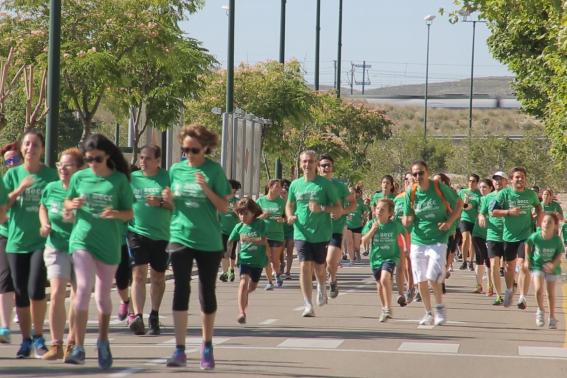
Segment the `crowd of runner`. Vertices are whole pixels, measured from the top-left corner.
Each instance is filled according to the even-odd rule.
[[[27,131],[21,141],[3,147],[2,154],[7,170],[0,184],[0,343],[10,343],[14,307],[22,339],[16,358],[63,359],[65,363],[84,364],[89,303],[93,289],[98,315],[97,361],[103,370],[113,365],[108,333],[112,309],[111,289],[115,283],[119,296],[118,315],[135,335],[161,334],[159,312],[165,289],[165,271],[172,267],[174,287],[172,308],[176,347],[166,366],[186,366],[185,342],[192,267],[195,260],[198,274],[202,330],[201,369],[215,368],[212,342],[217,305],[216,292],[217,279],[226,283],[239,277],[237,323],[246,324],[248,301],[265,271],[266,291],[282,287],[290,276],[295,250],[299,263],[299,281],[304,303],[303,317],[315,317],[312,281],[316,281],[315,305],[323,306],[340,293],[339,267],[353,264],[367,255],[382,308],[377,318],[382,323],[393,317],[394,287],[399,307],[418,300],[425,310],[419,325],[445,325],[448,315],[443,299],[455,259],[463,260],[460,269],[475,272],[476,284],[472,291],[494,297],[494,305],[510,306],[518,291],[517,308],[526,309],[529,286],[533,282],[537,307],[535,324],[540,328],[546,324],[544,294],[548,301],[547,327],[556,328],[555,289],[567,234],[562,210],[551,189],[533,190],[526,187],[527,171],[517,166],[507,174],[500,170],[487,179],[471,173],[466,189],[454,190],[447,174],[432,174],[424,161],[415,161],[403,178],[401,189],[390,174],[383,177],[378,191],[366,197],[361,183],[349,185],[333,177],[334,158],[308,149],[299,155],[299,166],[303,174],[295,180],[269,180],[260,198],[237,198],[241,183],[227,179],[221,166],[206,156],[218,145],[218,136],[201,125],[183,127],[178,138],[185,158],[167,171],[160,166],[161,152],[156,144],[142,147],[136,169],[129,166],[120,150],[102,134],[91,135],[80,147],[62,151],[55,170],[42,164],[45,144],[41,132]],[[144,321],[147,275],[150,281],[148,330]],[[48,348],[43,335],[46,314],[48,318],[51,343]],[[46,297],[47,280],[50,288],[50,304],[48,312]],[[64,301],[70,286],[70,304],[67,312]]]

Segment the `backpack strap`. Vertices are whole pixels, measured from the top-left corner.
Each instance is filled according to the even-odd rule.
[[[433,180],[434,184],[434,187],[435,191],[440,198],[449,216],[453,211],[449,203],[446,199],[441,189],[439,180]]]
[[[416,194],[417,189],[417,185],[415,182],[412,186],[410,193],[410,207],[413,211],[414,207]]]

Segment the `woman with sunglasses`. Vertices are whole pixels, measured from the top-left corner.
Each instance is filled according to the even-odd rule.
[[[446,311],[442,299],[443,294],[441,284],[445,277],[446,254],[449,232],[455,221],[459,219],[462,208],[462,202],[454,191],[442,182],[435,182],[430,179],[428,165],[423,161],[415,161],[411,167],[411,173],[417,185],[407,190],[402,220],[406,227],[413,223],[411,238],[412,243],[410,255],[414,276],[414,281],[417,282],[426,313],[419,325],[443,325],[446,321]],[[435,320],[432,313],[432,308],[429,290],[429,284],[433,288],[436,304]]]
[[[362,198],[363,192],[362,184],[358,184],[355,186],[349,188],[351,194],[355,196],[356,206],[354,210],[347,215],[345,237],[346,252],[351,256],[351,258],[359,253],[361,244],[361,233],[365,223],[366,215],[366,206]],[[369,251],[365,251],[364,254],[368,256]]]
[[[83,167],[84,163],[81,151],[75,147],[62,151],[58,164],[56,164],[60,180],[48,184],[42,194],[39,216],[41,224],[40,231],[41,236],[47,237],[46,245],[44,251],[44,261],[51,290],[50,298],[49,321],[52,344],[47,353],[43,355],[43,360],[56,360],[64,357],[63,339],[66,319],[65,308],[65,300],[67,283],[72,283],[70,302],[73,303],[75,295],[75,287],[72,258],[69,252],[69,239],[73,225],[73,217],[71,212],[64,210],[64,201],[71,177],[76,172]],[[65,356],[70,353],[75,343],[75,339],[73,335],[74,325],[74,314],[73,307],[71,304],[69,311],[69,332],[67,346],[65,350]]]
[[[10,213],[8,209],[5,214],[8,219],[4,223],[0,222],[0,343],[9,343],[11,340],[11,330],[10,325],[12,316],[12,312],[15,305],[15,297],[13,283],[6,253],[6,249],[8,233],[8,228]],[[18,166],[23,162],[18,147],[18,142],[5,145],[0,152],[3,156],[5,168],[10,169]]]
[[[231,192],[231,188],[223,170],[219,164],[206,157],[218,143],[218,136],[201,125],[191,125],[183,128],[178,136],[184,154],[189,158],[172,166],[170,170],[171,188],[174,198],[174,208],[170,230],[170,244],[168,245],[174,277],[173,314],[176,344],[176,348],[171,358],[167,359],[167,367],[186,367],[185,341],[187,329],[187,315],[190,291],[190,284],[193,259],[197,263],[199,279],[199,295],[202,324],[201,369],[213,369],[215,365],[212,342],[214,323],[217,306],[215,289],[217,273],[223,253],[223,248],[218,213],[225,213],[229,207],[226,198]]]
[[[484,292],[483,288],[489,288],[486,292],[487,296],[494,296],[494,287],[492,277],[490,273],[491,265],[486,241],[487,237],[487,229],[485,223],[482,228],[479,222],[481,221],[477,213],[476,219],[472,233],[473,240],[473,244],[476,254],[476,265],[475,269],[477,285],[474,293],[480,294]],[[478,186],[481,196],[478,206],[480,210],[487,199],[487,195],[494,191],[494,186],[491,179],[481,179]],[[485,271],[484,266],[486,266],[488,273],[488,285],[483,287],[483,279]]]
[[[65,210],[75,211],[75,223],[70,237],[69,248],[72,254],[77,283],[76,296],[74,303],[76,319],[74,333],[76,345],[64,362],[74,364],[84,364],[85,360],[84,346],[89,304],[94,282],[95,291],[94,295],[99,314],[97,349],[99,367],[103,369],[111,368],[113,361],[108,338],[109,324],[112,309],[111,290],[115,274],[121,259],[121,247],[124,234],[124,224],[133,218],[132,206],[134,197],[129,181],[129,167],[120,150],[107,138],[100,134],[93,134],[85,141],[82,149],[88,168],[74,174],[71,179],[65,201]]]
[[[293,262],[294,241],[293,238],[293,225],[291,225],[286,222],[284,225],[284,240],[285,262],[282,255],[281,272],[282,275],[285,267],[285,280],[292,280],[291,274],[291,270]],[[282,189],[280,195],[283,200],[287,202],[288,197],[288,193],[291,182],[286,179],[282,179]]]
[[[30,356],[33,348],[36,358],[41,358],[47,351],[42,333],[46,310],[46,297],[45,293],[46,275],[43,253],[45,240],[39,233],[40,224],[38,213],[42,192],[47,184],[58,179],[56,171],[45,166],[41,161],[44,153],[45,141],[43,135],[36,131],[32,130],[25,133],[21,143],[21,152],[24,157],[24,164],[8,170],[4,177],[4,185],[9,193],[10,221],[8,227],[8,239],[6,250],[16,297],[16,310],[22,335],[22,342],[16,358],[26,358]]]

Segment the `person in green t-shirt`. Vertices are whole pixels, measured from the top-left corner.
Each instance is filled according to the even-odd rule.
[[[266,274],[268,281],[264,290],[273,290],[274,286],[273,281],[273,275],[275,275],[277,287],[283,287],[283,278],[280,272],[280,265],[283,253],[284,234],[285,212],[285,201],[280,197],[281,189],[281,181],[278,179],[271,179],[266,186],[266,194],[257,199],[257,204],[262,208],[262,214],[258,217],[266,222],[266,234],[268,246],[267,252],[271,259],[271,264],[266,266]]]
[[[213,369],[215,365],[212,341],[215,315],[217,310],[216,289],[216,279],[222,257],[224,253],[221,234],[221,227],[218,213],[225,213],[228,209],[227,195],[231,194],[231,188],[222,167],[217,163],[207,157],[218,144],[218,136],[200,124],[183,127],[179,135],[179,140],[182,150],[188,159],[173,165],[169,170],[175,206],[170,229],[170,243],[168,247],[170,254],[174,278],[173,313],[176,347],[174,353],[167,361],[167,366],[172,367],[186,366],[185,344],[187,327],[187,316],[193,260],[196,261],[199,274],[199,292],[202,328],[201,369]]]
[[[357,204],[355,200],[355,196],[350,193],[346,184],[339,180],[333,177],[333,173],[334,159],[328,154],[323,154],[319,156],[319,175],[328,179],[332,184],[338,197],[338,201],[336,205],[337,212],[336,217],[332,217],[332,235],[327,247],[327,255],[326,259],[327,271],[329,278],[330,289],[329,296],[336,299],[339,293],[337,278],[337,271],[342,255],[343,234],[346,223],[346,215],[355,209]],[[358,255],[360,258],[360,250]]]
[[[443,325],[446,321],[446,311],[443,302],[442,283],[445,278],[446,256],[448,238],[455,221],[459,219],[463,204],[454,191],[442,182],[432,181],[429,177],[429,171],[427,165],[424,161],[415,161],[411,167],[411,172],[416,182],[406,193],[402,222],[407,227],[413,223],[410,255],[414,277],[414,281],[418,283],[419,290],[426,313],[420,322],[421,325]],[[429,284],[432,287],[436,303],[435,319],[433,316],[429,288]]]
[[[242,324],[246,323],[246,309],[248,305],[249,294],[255,290],[260,279],[263,269],[271,263],[272,257],[268,251],[268,240],[267,238],[269,225],[266,220],[259,218],[263,212],[262,208],[250,198],[242,198],[237,204],[235,210],[238,214],[240,221],[234,228],[228,239],[235,242],[239,241],[241,245],[238,255],[238,265],[240,269],[240,281],[238,295],[238,300],[239,314],[237,320],[238,323]]]
[[[288,224],[286,219],[286,223],[284,223],[284,242],[285,260],[282,255],[282,261],[280,265],[280,274],[284,274],[285,269],[285,280],[292,280],[291,271],[293,260],[294,245],[293,234],[293,225]],[[288,192],[291,182],[286,179],[282,179],[282,189],[280,195],[283,200],[287,203],[288,196]]]
[[[121,248],[125,230],[124,224],[133,218],[132,204],[134,197],[129,181],[129,167],[120,150],[107,138],[101,134],[93,134],[87,138],[83,145],[84,161],[88,164],[88,168],[77,172],[71,177],[64,204],[66,211],[75,211],[75,221],[69,241],[69,250],[73,255],[73,262],[77,282],[76,299],[74,303],[76,320],[74,332],[76,344],[64,362],[74,364],[84,364],[85,352],[84,346],[90,299],[94,285],[95,289],[94,297],[99,311],[98,337],[97,344],[99,368],[109,369],[113,363],[108,336],[110,316],[112,311],[111,290],[115,274],[121,259]]]
[[[140,170],[132,172],[131,185],[136,201],[133,206],[134,216],[128,226],[127,238],[132,268],[132,277],[131,292],[133,309],[135,317],[129,323],[130,330],[137,335],[145,335],[145,327],[142,316],[146,297],[146,280],[148,273],[148,264],[150,268],[150,289],[151,311],[148,318],[149,334],[154,335],[160,335],[159,316],[159,310],[165,289],[165,271],[167,270],[169,257],[166,250],[170,234],[169,229],[173,207],[169,176],[166,170],[160,167],[161,157],[161,148],[153,143],[141,148],[138,160]]]
[[[363,189],[362,184],[357,184],[356,186],[348,188],[353,196],[354,194],[356,206],[347,216],[345,236],[345,244],[346,254],[343,252],[343,256],[349,255],[351,259],[360,252],[361,242],[361,233],[368,215],[367,212],[367,208],[362,197],[363,195]],[[363,253],[366,257],[368,254],[368,250]],[[343,264],[348,264],[350,263],[344,260]],[[346,260],[346,256],[342,258]]]
[[[10,220],[8,224],[8,233],[6,251],[14,288],[15,288],[16,310],[22,335],[22,342],[17,354],[17,358],[26,358],[30,356],[33,348],[38,359],[48,352],[42,333],[46,310],[46,296],[45,292],[46,282],[45,265],[43,259],[43,251],[46,240],[39,234],[40,222],[38,216],[41,194],[47,184],[58,179],[56,171],[44,165],[41,161],[44,153],[45,141],[43,135],[32,129],[24,134],[21,144],[21,153],[24,158],[24,163],[7,171],[3,178],[8,197],[7,205],[10,209]],[[33,336],[31,331],[33,323]]]
[[[554,193],[551,188],[547,188],[542,191],[542,197],[541,206],[544,213],[555,213],[558,217],[561,224],[564,219],[563,212],[562,208],[559,202],[554,199]],[[560,231],[558,226],[558,236]]]
[[[387,198],[393,200],[395,197],[395,185],[393,176],[389,175],[384,175],[381,180],[381,190],[374,193],[370,201],[370,205],[372,212],[373,216],[377,201],[383,198]]]
[[[556,233],[559,223],[559,217],[554,213],[548,213],[543,216],[540,230],[539,229],[528,238],[525,244],[525,260],[524,264],[531,272],[534,283],[535,296],[538,308],[536,312],[536,325],[540,327],[544,326],[544,282],[545,280],[549,307],[549,321],[548,325],[550,329],[557,329],[557,320],[555,316],[556,290],[556,282],[560,279],[561,271],[561,256],[563,252],[563,246],[560,238]]]
[[[468,183],[468,188],[459,190],[458,195],[463,202],[463,209],[458,226],[462,236],[462,240],[461,249],[463,258],[463,262],[459,269],[464,270],[468,268],[469,271],[474,271],[473,260],[474,260],[475,252],[472,237],[472,232],[477,218],[480,199],[480,193],[478,188],[480,177],[476,174],[469,174]]]
[[[392,276],[397,264],[399,272],[405,272],[403,256],[407,248],[404,235],[406,230],[398,220],[393,219],[395,206],[392,200],[382,198],[375,205],[375,211],[374,218],[366,224],[362,232],[363,234],[362,242],[371,250],[370,255],[370,264],[376,283],[382,309],[379,321],[384,322],[388,319],[392,319]],[[403,286],[403,274],[399,274],[402,278],[398,283],[399,297],[404,299]]]
[[[233,282],[235,278],[235,273],[236,251],[238,243],[232,242],[228,240],[231,233],[238,222],[238,217],[235,211],[235,207],[240,199],[235,195],[241,188],[240,182],[236,180],[231,179],[228,180],[231,187],[231,193],[225,197],[227,200],[229,205],[227,210],[224,214],[219,212],[222,239],[222,243],[224,250],[224,254],[221,263],[221,273],[219,277],[220,281],[225,282],[229,281]]]
[[[494,295],[494,286],[491,274],[488,274],[488,285],[483,285],[483,280],[485,269],[485,265],[489,273],[491,265],[486,242],[487,232],[486,223],[484,226],[480,226],[478,214],[472,231],[473,245],[475,250],[476,262],[476,277],[477,285],[474,293],[480,294],[484,292],[484,288],[487,287],[487,295],[490,296]],[[481,195],[480,200],[478,203],[479,211],[483,207],[489,193],[490,193],[494,190],[494,186],[491,180],[487,179],[481,179],[478,186]]]
[[[42,193],[41,204],[39,209],[40,229],[41,236],[47,237],[46,246],[44,250],[44,261],[50,286],[50,298],[49,321],[52,343],[47,353],[42,358],[46,360],[56,360],[62,358],[64,354],[63,341],[66,320],[65,313],[65,300],[67,283],[71,283],[71,289],[70,302],[73,303],[75,297],[76,283],[72,281],[74,277],[71,254],[69,252],[69,239],[73,226],[74,218],[72,212],[64,210],[64,201],[72,175],[84,166],[83,153],[77,148],[69,148],[62,152],[58,163],[56,164],[60,180],[48,184]],[[70,327],[67,339],[67,355],[75,343],[75,338],[73,334],[74,329]],[[73,325],[75,316],[73,306],[69,307],[69,323]]]
[[[332,226],[331,217],[338,219],[341,214],[341,209],[338,203],[339,199],[332,183],[327,179],[317,174],[317,167],[318,163],[315,151],[309,150],[300,153],[300,165],[303,171],[303,176],[293,181],[290,187],[286,207],[287,222],[294,225],[294,233],[295,247],[300,263],[300,276],[301,290],[304,298],[305,308],[302,314],[303,317],[310,317],[314,316],[312,301],[312,279],[314,271],[317,281],[317,303],[321,306],[327,303],[326,284],[326,271],[325,267],[327,250],[327,245],[332,235]]]
[[[529,274],[524,264],[525,254],[524,243],[532,232],[532,210],[535,210],[536,224],[541,222],[542,210],[537,194],[526,186],[527,170],[522,167],[516,167],[511,170],[510,176],[511,186],[500,191],[490,209],[495,217],[503,217],[503,239],[505,243],[504,256],[506,263],[506,284],[507,288],[504,294],[503,306],[507,307],[511,305],[516,263],[520,266],[520,273],[518,279],[518,285],[520,293],[517,305],[519,309],[525,309],[527,305],[526,297],[530,285]]]

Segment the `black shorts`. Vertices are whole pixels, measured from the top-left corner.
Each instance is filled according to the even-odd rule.
[[[342,233],[333,233],[331,239],[328,244],[331,246],[337,247],[338,248],[342,248],[342,240],[343,238]]]
[[[486,241],[488,253],[489,258],[499,258],[504,256],[504,242],[492,241]]]
[[[227,235],[223,233],[222,235],[222,239],[225,255],[224,253],[224,258],[229,258],[233,260],[237,259],[236,258],[237,241],[236,241],[229,243],[229,235]]]
[[[459,224],[459,230],[462,232],[460,233],[469,232],[473,233],[472,232],[474,227],[474,223],[473,223],[466,221],[461,220]]]
[[[266,241],[268,242],[269,247],[275,248],[279,247],[283,247],[284,243],[283,241],[270,240]]]
[[[252,282],[257,283],[259,282],[263,269],[264,268],[260,268],[254,267],[250,265],[245,264],[241,264],[240,267],[240,275],[247,275],[251,277]]]
[[[361,234],[363,229],[362,225],[361,227],[353,228],[347,227],[348,230],[355,234]]]
[[[507,262],[512,261],[518,258],[525,259],[525,241],[520,241],[518,242],[504,242],[504,260]]]
[[[386,271],[393,275],[396,265],[394,262],[390,261],[386,261],[382,263],[382,264],[379,268],[375,269],[373,269],[373,275],[376,281],[379,282],[381,278],[381,273],[382,271]]]
[[[483,264],[488,268],[490,268],[490,260],[488,254],[487,243],[485,239],[478,237],[473,237],[473,244],[475,249],[476,263],[478,266]]]
[[[450,253],[455,253],[458,245],[457,242],[456,234],[454,234],[449,236],[447,246],[447,258]]]
[[[169,262],[169,256],[166,251],[168,241],[162,240],[154,240],[139,234],[129,231],[127,236],[128,240],[128,245],[130,257],[130,262],[131,266],[145,265],[149,264],[154,271],[161,273],[166,272]]]
[[[10,269],[8,259],[5,248],[7,244],[7,240],[4,236],[0,236],[0,294],[14,292],[14,288],[11,274],[10,273]]]
[[[312,243],[302,240],[295,240],[295,248],[297,252],[298,258],[300,262],[307,261],[312,261],[318,264],[325,264],[326,260],[327,252],[327,242]]]

